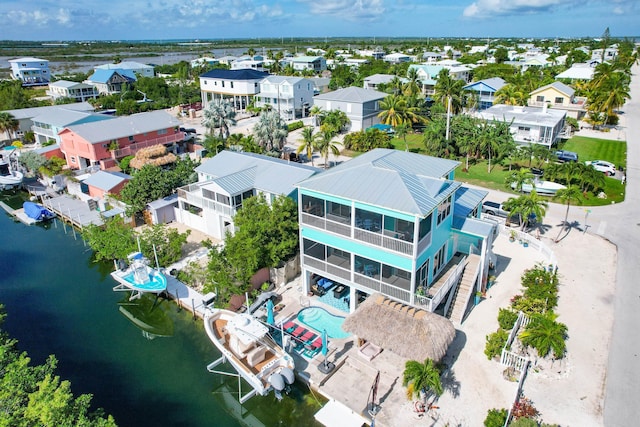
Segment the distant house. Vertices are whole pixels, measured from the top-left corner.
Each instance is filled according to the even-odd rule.
[[[313,104],[325,111],[339,110],[344,112],[351,121],[349,131],[360,131],[380,122],[378,115],[380,111],[380,101],[384,99],[389,94],[385,93],[356,87],[348,87],[316,96]]]
[[[61,109],[77,111],[92,112],[94,111],[94,107],[87,102],[80,102],[82,103],[69,104],[57,106],[46,106],[9,110],[3,111],[12,115],[18,122],[18,130],[10,132],[11,134],[11,138],[23,138],[24,133],[32,130],[33,123],[32,119],[38,116],[54,110]]]
[[[244,57],[236,60],[231,63],[231,70],[239,70],[248,69],[260,71],[265,71],[265,62],[261,59],[257,60],[250,57],[244,58]]]
[[[238,111],[244,111],[249,106],[255,95],[259,93],[260,89],[260,83],[269,73],[250,69],[232,70],[218,69],[214,69],[199,76],[200,82],[201,96],[204,109],[213,99],[226,99],[232,102],[233,107]]]
[[[283,61],[284,62],[290,64],[294,70],[299,71],[309,70],[318,73],[327,69],[327,64],[325,58],[318,56],[296,56]]]
[[[510,129],[516,143],[521,144],[532,144],[532,143],[544,145],[550,148],[558,143],[565,129],[566,111],[554,109],[550,109],[546,107],[527,107],[499,104],[482,111],[476,112],[476,117],[486,120],[497,122],[505,122],[510,123]]]
[[[198,182],[178,189],[178,208],[176,212],[176,221],[200,231],[216,239],[223,240],[227,231],[235,233],[234,217],[246,199],[260,195],[270,204],[278,195],[285,195],[297,200],[297,191],[294,185],[319,171],[312,167],[252,153],[242,153],[225,150],[197,167]]]
[[[50,79],[49,61],[44,59],[29,57],[24,57],[22,58],[13,59],[8,61],[11,68],[11,78],[22,82],[23,86],[39,85],[48,84]]]
[[[57,144],[61,142],[59,132],[69,126],[105,120],[110,120],[115,117],[109,115],[65,109],[62,105],[61,108],[50,109],[32,118],[33,125],[31,129],[34,133],[36,144],[44,144],[51,140],[55,140]]]
[[[592,80],[595,72],[595,66],[591,64],[587,63],[577,63],[572,65],[572,67],[555,76],[556,80],[566,79],[574,81],[579,80],[589,81]]]
[[[121,93],[124,85],[131,84],[137,80],[135,74],[131,71],[119,69],[96,69],[94,73],[85,80],[84,83],[95,86],[99,93],[109,95],[117,93]]]
[[[396,64],[402,63],[405,62],[410,62],[412,58],[408,55],[401,53],[390,53],[392,54],[385,55],[383,58],[384,61],[389,63]]]
[[[278,111],[281,117],[285,120],[294,120],[295,118],[304,117],[306,113],[313,101],[315,87],[310,79],[300,77],[280,76],[269,76],[260,81],[260,91],[256,96],[256,107],[263,107],[269,105],[274,111]]]
[[[78,102],[83,102],[89,99],[94,99],[99,96],[99,92],[95,86],[90,84],[74,82],[65,80],[60,80],[58,81],[49,83],[49,87],[46,94],[55,100],[62,98],[71,98]]]
[[[581,119],[586,113],[586,97],[576,97],[574,89],[560,82],[556,82],[539,88],[531,92],[528,105],[540,107],[545,106],[552,108],[566,111],[568,116],[577,119]]]
[[[478,103],[477,110],[484,110],[493,106],[494,97],[496,92],[506,85],[506,83],[502,78],[496,77],[473,82],[463,87],[464,90],[474,92],[478,98]]]
[[[105,64],[97,66],[93,69],[97,70],[99,69],[108,70],[122,70],[129,71],[142,77],[154,77],[154,66],[133,61],[124,61],[119,63],[113,64]]]
[[[424,53],[423,54],[423,58],[426,62],[431,63],[437,62],[442,60],[442,54],[437,52],[426,52]]]
[[[61,150],[65,155],[68,166],[72,169],[82,169],[97,165],[103,170],[114,166],[118,160],[126,156],[133,155],[142,148],[160,144],[167,146],[171,146],[184,140],[184,133],[178,129],[183,124],[177,118],[161,110],[114,118],[106,121],[100,121],[68,126],[59,133],[61,140]]]
[[[314,84],[314,93],[315,95],[329,91],[329,86],[331,79],[327,77],[312,77],[308,79]]]
[[[219,64],[220,62],[219,60],[211,57],[201,57],[190,61],[190,65],[192,68],[204,66],[213,66]]]
[[[82,181],[81,182],[81,186],[82,192],[94,198],[100,199],[104,199],[107,194],[115,195],[119,194],[123,187],[132,177],[124,173],[116,172],[98,171]]]
[[[385,85],[389,84],[389,83],[398,76],[387,74],[375,74],[368,77],[364,77],[363,84],[364,89],[371,90],[378,90],[379,85],[383,84]],[[408,80],[405,78],[400,78],[401,82],[405,83]]]

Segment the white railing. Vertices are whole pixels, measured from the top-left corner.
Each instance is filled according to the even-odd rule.
[[[411,293],[407,290],[395,287],[395,286],[387,284],[382,281],[380,288],[381,293],[389,296],[397,300],[404,302],[408,304],[411,302],[410,299]]]
[[[456,267],[449,275],[441,287],[437,290],[435,294],[430,296],[424,297],[428,302],[427,307],[430,312],[433,312],[444,298],[444,297],[448,292],[459,280],[462,274],[467,263],[467,257],[463,257],[459,264]]]
[[[529,361],[528,357],[517,354],[508,350],[511,346],[521,327],[524,327],[530,323],[530,319],[521,311],[520,311],[513,327],[510,332],[507,340],[502,350],[500,363],[504,366],[512,367],[518,370],[522,370]]]
[[[133,143],[125,147],[111,152],[113,158],[115,159],[124,157],[130,155],[134,155],[138,151],[143,148],[149,147],[154,145],[163,144],[161,145],[172,144],[184,140],[184,133],[179,132],[174,134],[173,134],[149,140],[137,143]]]
[[[553,272],[557,266],[557,259],[552,249],[546,245],[540,240],[527,233],[517,229],[508,227],[501,223],[499,226],[500,233],[508,237],[512,236],[519,241],[526,242],[529,247],[540,252],[546,259],[546,261],[551,267]]]

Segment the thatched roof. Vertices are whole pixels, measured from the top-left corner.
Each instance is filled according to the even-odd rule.
[[[374,294],[361,304],[356,311],[347,317],[343,325],[344,330],[408,359],[422,361],[428,358],[437,361],[441,360],[455,336],[455,329],[451,322],[446,318],[436,314],[391,300],[379,294]]]

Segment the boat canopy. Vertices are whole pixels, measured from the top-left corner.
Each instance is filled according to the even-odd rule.
[[[25,213],[28,217],[36,220],[40,220],[48,218],[52,215],[50,211],[42,206],[32,202],[24,202],[23,207]]]

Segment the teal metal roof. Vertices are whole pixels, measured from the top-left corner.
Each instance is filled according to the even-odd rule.
[[[440,203],[455,191],[462,184],[445,178],[461,163],[456,161],[426,156],[420,154],[388,149],[375,149],[349,161],[314,176],[298,184],[299,189],[313,191],[413,215],[422,216],[428,215]]]
[[[455,216],[454,215],[453,220],[452,228],[466,234],[469,234],[486,238],[491,235],[496,224],[491,222],[475,218],[472,218]]]
[[[462,217],[466,217],[475,209],[479,206],[487,195],[489,191],[479,190],[462,186],[455,192],[454,215]]]

